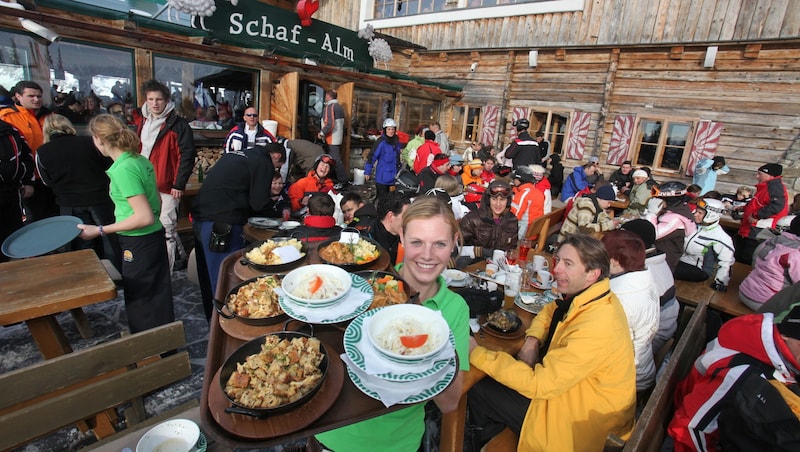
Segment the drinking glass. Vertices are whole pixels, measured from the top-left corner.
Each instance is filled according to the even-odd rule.
[[[516,264],[519,257],[519,252],[517,249],[513,249],[506,252],[506,259],[508,263],[508,265],[514,265]]]
[[[531,248],[531,241],[526,238],[520,240],[518,245],[519,247],[518,254],[519,260],[523,262],[527,262],[529,252]]]

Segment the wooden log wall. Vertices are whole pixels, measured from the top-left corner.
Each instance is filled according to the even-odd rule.
[[[520,47],[542,48],[564,46],[625,45],[677,43],[696,43],[793,38],[800,36],[800,14],[795,0],[586,0],[582,11],[494,18],[380,29],[382,33],[417,44],[431,50],[472,49],[494,49]],[[316,16],[321,20],[355,30],[359,28],[360,0],[347,0],[349,7],[341,7],[344,0],[330,1],[322,0]],[[367,11],[366,16],[371,17],[373,12]]]

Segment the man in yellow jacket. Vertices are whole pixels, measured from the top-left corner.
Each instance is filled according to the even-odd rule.
[[[634,427],[636,389],[634,355],[625,314],[617,298],[609,289],[609,258],[600,241],[586,235],[577,234],[566,237],[555,254],[554,279],[564,299],[547,305],[534,319],[526,334],[525,342],[516,359],[506,353],[489,351],[470,338],[470,364],[489,375],[469,390],[468,401],[473,424],[481,428],[480,440],[483,444],[507,426],[520,435],[518,451],[601,451],[609,432],[626,439]]]

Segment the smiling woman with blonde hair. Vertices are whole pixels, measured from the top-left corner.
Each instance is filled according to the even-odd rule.
[[[452,251],[457,243],[459,235],[458,225],[449,206],[434,197],[420,196],[403,212],[401,239],[405,251],[403,263],[397,266],[397,270],[412,290],[418,292],[421,305],[441,313],[454,335],[460,371],[451,385],[433,400],[441,411],[446,413],[456,409],[462,392],[463,372],[468,370],[469,309],[461,296],[449,290],[441,273],[446,267]],[[413,451],[419,448],[425,428],[425,403],[419,403],[397,411],[321,434],[316,437],[325,447],[334,451]]]

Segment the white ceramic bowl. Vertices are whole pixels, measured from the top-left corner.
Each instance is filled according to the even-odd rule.
[[[185,419],[174,419],[159,424],[148,431],[138,442],[136,448],[136,452],[188,452],[194,448],[200,436],[200,430],[196,423]]]
[[[447,343],[450,330],[448,325],[440,313],[419,305],[401,304],[380,308],[370,319],[366,334],[369,341],[382,357],[394,362],[402,364],[418,364],[426,362],[432,357],[438,354]],[[391,329],[391,325],[397,321],[401,322],[405,319],[412,320],[421,325],[423,330],[422,334],[428,334],[428,341],[432,341],[426,352],[417,354],[404,355],[395,351],[389,350],[382,345],[381,338]]]
[[[305,307],[319,308],[331,306],[341,301],[350,289],[352,285],[352,281],[349,273],[343,269],[334,265],[322,264],[315,264],[300,267],[288,273],[282,280],[282,288],[287,298],[291,301]],[[293,292],[304,283],[308,285],[308,279],[314,276],[320,276],[335,283],[340,289],[326,297],[318,299],[306,298],[296,295]]]
[[[300,226],[300,222],[294,221],[283,221],[279,227],[279,229],[283,230],[292,229],[296,228]]]

